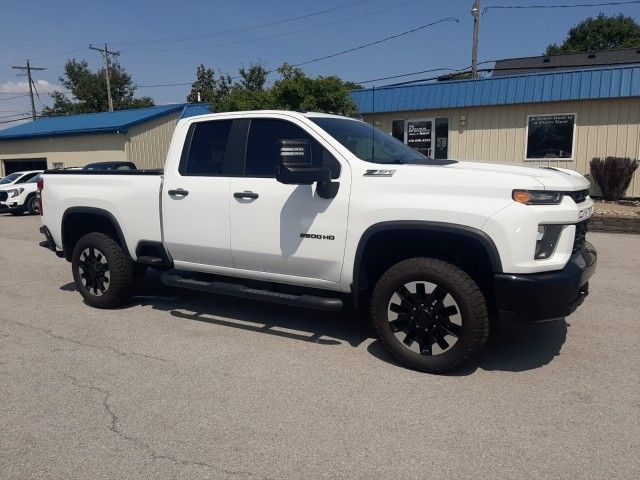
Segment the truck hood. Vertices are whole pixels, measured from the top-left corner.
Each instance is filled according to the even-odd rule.
[[[461,161],[442,167],[446,168],[487,173],[515,175],[525,177],[530,180],[533,179],[539,183],[542,189],[546,190],[575,191],[588,189],[590,185],[589,181],[582,175],[576,172],[571,170],[553,167],[528,167],[499,163]]]

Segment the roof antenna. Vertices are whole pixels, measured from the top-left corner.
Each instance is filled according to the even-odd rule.
[[[372,119],[372,136],[371,157],[371,162],[375,162],[375,120]],[[375,114],[375,85],[373,85],[372,88],[372,113]]]

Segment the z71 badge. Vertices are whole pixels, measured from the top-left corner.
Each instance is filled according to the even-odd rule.
[[[369,169],[362,175],[365,176],[381,176],[388,177],[393,176],[396,171],[395,169]]]

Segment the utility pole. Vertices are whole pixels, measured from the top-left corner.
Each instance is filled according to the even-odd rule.
[[[474,20],[473,33],[472,60],[472,77],[475,78],[478,76],[478,40],[479,32],[480,0],[475,0],[471,12]]]
[[[30,66],[30,62],[27,58],[26,66],[13,66],[12,69],[22,70],[26,70],[26,74],[28,81],[30,101],[31,103],[32,117],[35,122],[36,118],[36,112],[34,98],[33,93],[33,89],[34,85],[31,73],[33,71],[37,71],[44,70],[47,68],[38,67],[34,67]]]
[[[110,113],[114,111],[113,104],[110,82],[109,65],[109,55],[116,56],[120,55],[120,51],[109,51],[106,42],[104,45],[104,49],[93,47],[90,43],[89,47],[90,49],[98,51],[102,53],[104,58],[105,74],[107,89],[108,103]]]

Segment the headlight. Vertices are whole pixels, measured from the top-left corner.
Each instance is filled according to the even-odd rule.
[[[14,198],[20,195],[24,190],[24,188],[16,188],[18,189],[14,189],[7,191],[7,193],[9,198]]]
[[[536,246],[534,259],[545,259],[549,257],[553,254],[563,227],[563,225],[539,225],[538,228]]]
[[[512,195],[513,200],[520,203],[528,205],[552,205],[559,204],[561,201],[563,196],[563,192],[551,191],[520,190],[513,190]]]

